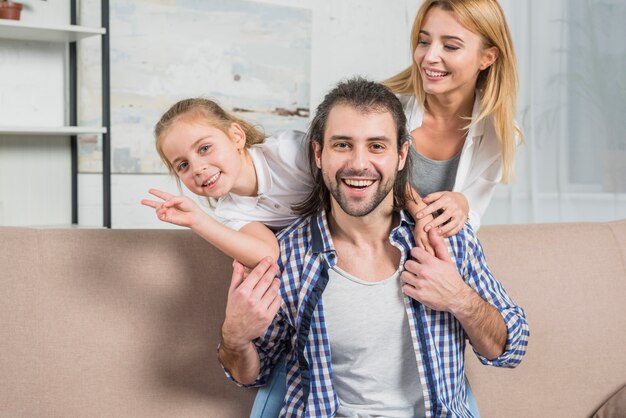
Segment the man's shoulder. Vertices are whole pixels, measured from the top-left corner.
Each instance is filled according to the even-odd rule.
[[[298,218],[292,223],[277,234],[277,238],[281,251],[284,247],[293,245],[296,241],[308,241],[308,237],[310,236],[310,230],[313,216],[306,216]]]
[[[315,260],[319,259],[316,255],[326,254],[334,251],[326,218],[325,212],[321,211],[312,215],[301,218],[297,220],[278,234],[277,238],[279,246],[279,267],[283,267],[289,264],[294,265],[299,265],[307,260],[311,260],[311,255]]]
[[[446,239],[447,244],[451,250],[453,256],[457,258],[457,260],[466,258],[471,253],[482,253],[482,248],[475,232],[469,223],[465,223],[464,227],[456,234]]]
[[[285,229],[277,236],[279,245],[279,256],[277,262],[280,272],[281,281],[285,284],[283,298],[286,300],[297,300],[299,291],[303,285],[302,280],[306,281],[312,277],[316,269],[311,267],[317,259],[315,255],[315,234],[312,230],[316,223],[316,215],[301,218],[297,220]],[[297,315],[292,311],[292,315]]]

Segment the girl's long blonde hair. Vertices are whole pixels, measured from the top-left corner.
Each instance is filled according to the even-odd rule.
[[[434,6],[453,13],[468,30],[481,35],[484,48],[496,47],[499,53],[495,62],[479,74],[476,88],[481,92],[482,98],[477,118],[471,121],[470,126],[491,115],[493,115],[495,130],[501,145],[502,159],[502,182],[507,183],[512,177],[514,172],[515,154],[518,138],[522,138],[521,133],[515,122],[518,81],[516,58],[509,29],[503,12],[497,0],[425,0],[418,12],[414,21],[411,34],[412,54],[417,47],[421,28],[427,12]],[[414,94],[421,105],[425,104],[425,94],[418,65],[412,57],[412,65],[384,82],[394,93],[407,94]]]
[[[265,134],[250,123],[227,112],[215,102],[211,100],[203,98],[190,98],[179,101],[172,106],[162,116],[155,126],[155,130],[156,148],[159,155],[171,174],[177,177],[175,169],[163,153],[163,140],[167,131],[177,121],[183,118],[196,118],[222,131],[228,136],[228,130],[234,122],[240,125],[245,134],[246,140],[246,147],[256,144],[261,143],[265,140]]]

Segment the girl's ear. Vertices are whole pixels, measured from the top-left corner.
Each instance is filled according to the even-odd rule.
[[[483,50],[480,67],[480,71],[484,70],[491,66],[497,59],[499,55],[499,51],[497,47],[494,46]]]
[[[316,165],[320,170],[321,168],[321,146],[319,142],[313,139],[312,144]]]
[[[246,142],[246,136],[245,132],[241,126],[237,123],[233,122],[230,126],[229,131],[229,135],[235,144],[237,149],[241,150],[245,148]]]

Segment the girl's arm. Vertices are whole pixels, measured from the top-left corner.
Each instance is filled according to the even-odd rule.
[[[200,224],[190,227],[194,232],[212,244],[227,255],[233,258],[249,268],[253,268],[263,259],[269,256],[274,261],[278,260],[279,252],[278,243],[275,234],[263,224],[259,222],[252,222],[244,226],[238,231],[231,229],[205,213],[203,220]]]
[[[279,253],[277,240],[273,232],[259,222],[253,222],[236,231],[224,225],[200,208],[194,201],[187,197],[173,195],[154,189],[148,192],[164,201],[157,201],[145,199],[140,202],[144,205],[155,209],[157,216],[160,220],[181,226],[189,227],[198,235],[227,255],[239,261],[247,267],[253,268],[264,258],[269,256],[276,261]]]

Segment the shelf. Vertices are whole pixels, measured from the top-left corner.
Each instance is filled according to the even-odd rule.
[[[61,136],[85,134],[103,134],[107,133],[106,127],[101,127],[97,126],[93,127],[85,127],[81,126],[79,127],[69,126],[47,127],[17,126],[8,126],[6,127],[0,127],[0,134],[5,135],[57,135]]]
[[[94,28],[74,25],[54,26],[46,26],[29,24],[19,21],[0,19],[0,38],[20,40],[50,42],[59,42],[63,43],[77,41],[81,39],[93,36],[102,35],[106,33],[105,28]]]
[[[0,126],[0,142],[3,136],[12,135],[48,137],[53,136],[71,137],[68,145],[71,161],[71,217],[73,226],[78,224],[78,168],[79,150],[78,135],[101,135],[102,151],[102,189],[103,227],[111,228],[111,191],[110,136],[111,128],[110,105],[110,79],[109,0],[100,0],[101,16],[101,27],[90,27],[77,25],[78,0],[69,0],[69,25],[60,25],[34,24],[29,22],[0,19],[0,40],[10,40],[65,44],[67,46],[65,74],[67,78],[66,89],[68,99],[65,122],[70,126]],[[78,126],[78,42],[89,37],[100,38],[102,87],[102,126]]]

